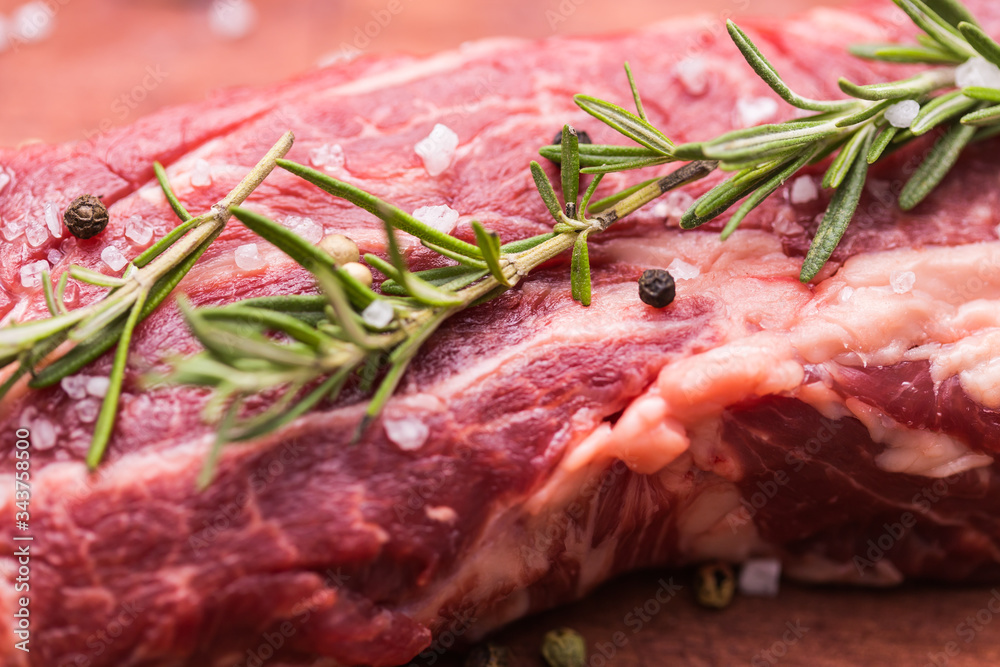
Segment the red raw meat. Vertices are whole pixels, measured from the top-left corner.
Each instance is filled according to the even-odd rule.
[[[364,408],[359,394],[316,410],[270,438],[226,449],[216,481],[201,494],[194,486],[214,433],[199,417],[207,395],[198,389],[139,385],[142,375],[169,355],[196,350],[174,305],[168,302],[138,328],[116,429],[102,467],[90,476],[83,462],[98,398],[71,398],[62,387],[8,395],[2,406],[3,475],[13,475],[15,429],[32,430],[31,653],[0,646],[3,665],[223,666],[255,664],[400,664],[538,609],[582,596],[596,584],[626,570],[720,558],[778,557],[790,577],[887,585],[909,577],[954,581],[1000,580],[1000,470],[994,460],[1000,442],[998,156],[996,141],[972,146],[939,190],[913,213],[900,213],[893,198],[927,144],[900,153],[874,171],[858,215],[831,263],[812,287],[798,283],[798,268],[829,194],[805,202],[780,190],[725,244],[717,239],[722,222],[692,233],[678,231],[672,207],[651,207],[593,240],[594,304],[586,309],[570,300],[566,261],[555,262],[503,297],[454,317],[424,349],[381,418],[356,447],[347,444]],[[298,136],[291,160],[325,162],[328,172],[408,209],[446,203],[463,215],[455,233],[469,240],[474,217],[509,241],[548,230],[548,214],[533,188],[526,164],[566,121],[601,143],[620,139],[572,104],[576,91],[627,103],[622,61],[631,61],[651,120],[678,140],[701,140],[729,129],[776,98],[743,62],[718,20],[702,17],[671,22],[639,32],[596,38],[482,42],[430,58],[361,58],[267,89],[224,93],[205,103],[169,110],[87,143],[0,151],[0,234],[0,317],[24,320],[46,312],[41,289],[22,286],[20,267],[50,260],[57,276],[72,263],[107,271],[99,255],[109,243],[131,258],[143,247],[124,236],[129,217],[140,216],[159,238],[176,222],[152,178],[152,162],[162,161],[187,209],[200,213],[223,196],[287,128]],[[903,68],[865,63],[844,54],[846,44],[903,38],[913,29],[887,1],[861,11],[821,10],[778,24],[748,21],[745,26],[796,90],[811,97],[839,97],[834,74],[869,83],[900,74]],[[234,249],[256,238],[233,222],[179,288],[198,305],[314,289],[309,276],[261,242],[265,267],[243,272],[234,263]],[[328,232],[348,233],[366,251],[383,252],[381,223],[278,169],[248,203],[270,217],[308,216]],[[112,215],[107,232],[92,240],[38,238],[48,201],[57,212],[82,192],[103,195]],[[641,272],[681,259],[699,273],[679,282],[677,301],[662,312],[640,303],[635,282]],[[430,177],[413,148],[440,122],[460,137],[455,162],[440,176]],[[16,561],[3,555],[0,631],[11,638]],[[968,2],[989,31],[1000,31],[1000,4]],[[639,179],[635,174],[608,176],[601,193]],[[436,257],[411,245],[412,264],[427,267]],[[81,372],[88,377],[107,375],[107,356]],[[389,439],[386,426],[415,431],[415,439]],[[93,301],[99,291],[83,285],[74,303]],[[0,526],[3,543],[13,545],[11,521]],[[6,516],[14,514],[11,493],[2,497]]]

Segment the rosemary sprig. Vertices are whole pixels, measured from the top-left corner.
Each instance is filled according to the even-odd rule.
[[[572,296],[586,306],[591,299],[588,239],[669,190],[708,174],[715,165],[691,164],[603,206],[600,214],[590,217],[590,203],[602,176],[593,177],[581,196],[580,147],[575,129],[565,126],[561,146],[563,204],[539,164],[531,163],[532,177],[554,221],[553,232],[506,244],[477,221],[471,223],[475,244],[440,232],[388,203],[337,179],[298,163],[278,159],[278,165],[336,197],[345,199],[381,218],[385,228],[388,259],[368,254],[364,260],[387,277],[377,292],[356,281],[326,253],[268,218],[238,207],[231,210],[238,220],[312,273],[321,295],[281,299],[252,299],[217,308],[192,309],[182,300],[182,311],[205,352],[176,362],[170,381],[211,387],[214,391],[205,417],[220,424],[213,455],[207,461],[199,482],[203,485],[212,480],[219,450],[225,443],[248,440],[276,430],[324,399],[334,399],[353,376],[382,374],[356,435],[360,435],[392,395],[421,345],[452,315],[494,297],[515,286],[541,264],[571,249]],[[457,262],[453,265],[411,273],[398,249],[397,233],[402,231],[419,239],[424,245]],[[277,391],[270,408],[259,414],[246,415],[245,402],[250,396]],[[382,317],[373,316],[373,309],[386,311]]]
[[[748,36],[731,20],[727,25],[730,36],[750,66],[784,101],[798,108],[816,113],[795,120],[733,131],[711,140],[675,146],[662,132],[650,124],[641,111],[639,117],[609,102],[578,94],[574,100],[585,111],[638,144],[638,148],[597,145],[581,146],[582,171],[597,173],[632,169],[679,160],[713,161],[733,175],[699,198],[680,220],[681,228],[692,229],[708,222],[743,201],[721,233],[727,239],[751,211],[800,170],[832,154],[836,154],[823,179],[823,187],[835,190],[825,216],[815,235],[799,276],[804,283],[814,279],[835,250],[856,210],[871,163],[932,130],[944,131],[902,190],[898,204],[906,211],[918,205],[941,183],[967,144],[1000,133],[1000,90],[981,86],[957,87],[958,67],[980,67],[1000,79],[1000,45],[984,32],[960,0],[893,0],[921,30],[917,45],[862,45],[851,50],[860,57],[888,62],[931,65],[930,69],[907,79],[863,86],[841,78],[838,85],[852,100],[811,100],[794,93]],[[907,128],[895,126],[899,103],[915,103],[919,111]],[[555,162],[563,160],[557,146],[546,146],[539,153]],[[640,98],[630,69],[626,74],[636,103]]]
[[[26,375],[33,376],[27,386],[34,388],[51,386],[89,363],[117,345],[110,375],[110,383],[98,416],[86,460],[93,469],[102,459],[114,426],[132,334],[136,325],[146,317],[167,297],[223,229],[230,216],[230,208],[243,202],[274,168],[276,159],[286,155],[294,139],[290,132],[283,136],[259,163],[228,196],[203,215],[193,218],[182,207],[171,190],[161,166],[155,164],[155,173],[172,207],[183,223],[131,262],[120,279],[75,265],[60,276],[57,293],[53,293],[49,275],[43,275],[45,295],[52,317],[22,324],[15,324],[0,330],[0,368],[19,363],[0,388],[0,399]],[[62,300],[68,275],[75,280],[110,289],[104,298],[86,307],[68,312]]]

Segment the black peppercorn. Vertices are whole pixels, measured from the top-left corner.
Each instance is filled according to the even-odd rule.
[[[107,209],[97,197],[88,194],[80,196],[71,203],[64,213],[64,222],[71,233],[81,239],[88,239],[102,232],[108,224],[109,218]]]
[[[662,308],[672,303],[675,297],[675,281],[668,271],[661,269],[649,269],[644,272],[638,282],[640,299],[645,303],[656,308]]]
[[[579,145],[580,144],[592,144],[592,140],[587,132],[582,130],[577,131]],[[562,141],[562,131],[560,130],[555,136],[552,143],[556,145],[560,145]]]

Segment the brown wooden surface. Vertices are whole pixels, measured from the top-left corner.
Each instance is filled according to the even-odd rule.
[[[989,609],[989,601],[1000,612],[1000,587],[979,586],[963,588],[914,585],[886,591],[823,587],[815,588],[784,584],[776,599],[737,597],[731,607],[719,611],[704,609],[694,601],[689,572],[643,572],[608,583],[580,603],[525,619],[504,629],[493,638],[514,651],[513,667],[544,667],[538,652],[544,632],[564,625],[583,633],[590,649],[588,665],[623,667],[767,665],[814,667],[838,667],[846,665],[982,667],[1000,665],[1000,614]],[[685,587],[666,604],[652,603],[663,579],[670,578]],[[635,609],[648,604],[650,610],[660,609],[639,626]],[[461,666],[462,660],[457,651],[437,663]],[[426,656],[413,664],[429,665]],[[796,627],[800,638],[789,632]]]

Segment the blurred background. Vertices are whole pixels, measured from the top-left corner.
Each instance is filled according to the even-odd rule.
[[[821,4],[846,5],[850,0],[579,0],[512,0],[479,2],[443,0],[0,0],[0,146],[14,147],[28,140],[61,141],[80,139],[131,122],[166,105],[202,99],[215,88],[270,83],[318,65],[363,54],[395,51],[429,53],[456,46],[465,41],[496,35],[540,38],[557,34],[587,34],[633,28],[681,14],[700,12],[719,22],[736,15],[781,16]]]

